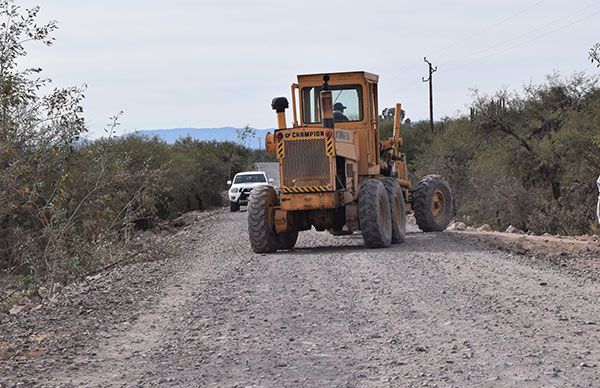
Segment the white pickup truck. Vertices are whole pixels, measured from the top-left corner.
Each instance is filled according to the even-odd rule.
[[[233,181],[229,181],[226,183],[230,186],[228,194],[230,205],[230,211],[233,212],[239,211],[241,205],[247,205],[250,193],[254,187],[265,185],[269,185],[273,183],[273,179],[269,179],[265,173],[261,171],[249,171],[247,172],[242,172],[235,175]]]

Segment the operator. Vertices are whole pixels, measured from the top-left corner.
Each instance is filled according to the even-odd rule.
[[[347,108],[342,103],[338,102],[336,104],[335,102],[333,109],[334,121],[336,122],[340,122],[349,121],[348,117],[343,114],[343,111]]]

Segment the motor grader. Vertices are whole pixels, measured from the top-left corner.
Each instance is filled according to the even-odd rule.
[[[406,213],[412,210],[419,228],[426,232],[445,230],[450,220],[453,202],[452,194],[446,181],[440,175],[430,175],[422,179],[414,188],[409,178],[405,155],[401,152],[403,141],[400,131],[401,117],[401,105],[396,103],[392,137],[380,140],[378,101],[378,75],[362,71],[337,73],[298,75],[298,82],[291,85],[292,125],[288,128],[285,111],[290,107],[286,97],[273,98],[271,106],[277,113],[278,129],[266,135],[266,150],[276,155],[280,170],[280,186],[277,191],[271,185],[254,188],[250,195],[248,211],[248,227],[250,243],[254,252],[264,253],[293,248],[298,238],[298,232],[314,228],[318,231],[328,231],[335,235],[345,235],[361,230],[365,245],[372,248],[380,248],[403,242],[406,235]]]

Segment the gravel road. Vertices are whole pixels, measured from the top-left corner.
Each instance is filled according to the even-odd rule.
[[[275,387],[310,386],[372,387],[421,386],[442,387],[533,386],[600,387],[600,286],[598,281],[545,261],[474,245],[449,232],[425,234],[410,225],[407,243],[380,250],[364,249],[361,236],[335,237],[314,231],[301,233],[296,250],[267,255],[252,254],[247,238],[245,213],[229,213],[221,210],[206,214],[163,241],[177,253],[166,259],[140,262],[115,269],[64,289],[55,300],[37,309],[4,319],[0,324],[0,386],[207,386],[230,387],[254,386]]]

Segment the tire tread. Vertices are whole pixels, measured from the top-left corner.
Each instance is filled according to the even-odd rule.
[[[248,211],[248,230],[249,238],[252,250],[256,253],[269,253],[278,250],[278,241],[277,237],[271,229],[271,226],[267,218],[269,205],[275,205],[270,203],[276,195],[272,187],[268,186],[260,186],[253,189],[249,198]]]
[[[391,213],[388,208],[386,212],[383,212],[388,216],[383,220],[379,220],[378,212],[379,200],[378,196],[385,195],[385,203],[389,208],[389,202],[387,198],[387,194],[382,182],[375,179],[370,179],[365,181],[361,185],[358,200],[358,208],[359,222],[364,241],[366,246],[372,248],[379,248],[391,246]],[[390,222],[390,228],[386,229],[382,223]]]
[[[416,222],[420,230],[424,232],[433,232],[445,230],[451,218],[453,201],[451,192],[448,184],[442,176],[438,175],[427,175],[419,183],[413,193],[413,208]],[[437,186],[443,186],[447,189],[449,196],[446,206],[447,217],[445,221],[441,223],[437,223],[433,218],[431,211],[431,197]]]

